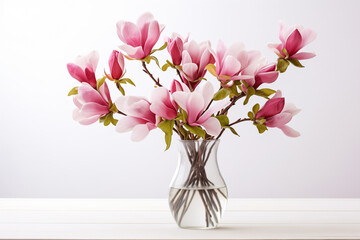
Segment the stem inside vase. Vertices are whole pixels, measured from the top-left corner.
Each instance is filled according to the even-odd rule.
[[[222,215],[224,207],[227,201],[227,189],[218,169],[216,157],[217,148],[218,144],[218,140],[204,141],[198,141],[181,141],[182,152],[180,162],[178,169],[177,177],[182,178],[181,183],[171,187],[170,191],[169,202],[170,208],[175,219],[179,226],[185,228],[215,228],[219,222]],[[186,164],[187,167],[181,166]]]

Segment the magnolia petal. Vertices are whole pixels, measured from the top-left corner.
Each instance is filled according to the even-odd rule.
[[[197,79],[197,75],[198,67],[195,63],[185,63],[187,64],[183,64],[182,69],[183,71],[186,75],[189,81],[193,81]]]
[[[149,12],[147,12],[143,14],[138,18],[137,23],[137,27],[138,25],[139,29],[141,29],[147,24],[145,23],[149,23],[154,20],[154,16]]]
[[[84,102],[85,103],[92,102],[97,103],[101,105],[107,106],[108,104],[108,103],[101,95],[101,94],[88,84],[87,83],[83,83],[82,85],[78,87],[78,95],[81,96],[81,97]]]
[[[92,51],[87,57],[87,67],[88,67],[95,72],[98,64],[99,58],[99,53],[96,51]]]
[[[208,134],[213,136],[217,136],[221,131],[221,125],[219,121],[219,120],[214,117],[210,117],[209,119],[201,124],[201,126],[203,126]]]
[[[145,56],[143,50],[141,46],[137,47],[133,47],[129,45],[122,45],[118,47],[125,52],[130,57],[136,59],[143,59]]]
[[[78,122],[83,125],[88,125],[92,124],[96,122],[100,119],[100,116],[94,115],[96,116],[94,116],[80,120]]]
[[[300,31],[302,38],[301,48],[305,46],[311,42],[314,41],[317,35],[316,32],[310,29],[304,29]]]
[[[282,112],[266,120],[266,126],[271,127],[280,127],[288,123],[292,118],[292,114],[291,114],[287,112]]]
[[[219,75],[225,75],[230,76],[230,77],[235,75],[240,71],[241,65],[240,63],[235,57],[231,56],[226,56],[223,63],[223,67]]]
[[[290,35],[287,40],[286,43],[285,47],[290,57],[291,56],[295,54],[301,49],[302,37],[300,33],[296,28]]]
[[[294,58],[299,60],[303,60],[312,58],[316,56],[316,54],[315,53],[305,52],[302,52],[294,54],[291,58]]]
[[[119,120],[116,126],[116,131],[121,133],[125,132],[129,132],[130,131],[137,125],[141,124],[145,124],[146,122],[147,121],[139,118],[138,118],[130,116],[125,116],[125,117]]]
[[[279,72],[277,71],[270,71],[272,72],[268,72],[260,73],[256,74],[255,79],[255,83],[254,87],[255,89],[263,83],[271,83],[277,80],[278,76],[279,76]]]
[[[133,128],[131,136],[131,140],[136,142],[139,141],[143,140],[149,133],[152,127],[148,126],[148,124],[139,124],[141,125],[137,125]]]
[[[200,62],[200,48],[198,44],[193,40],[185,44],[183,48],[188,52],[191,57],[192,61],[193,62],[197,64],[201,63]]]
[[[293,115],[291,116],[294,116],[302,110],[300,109],[298,109],[294,104],[290,103],[286,103],[284,107],[283,112],[287,112],[291,114]]]
[[[217,75],[220,75],[220,71],[222,68],[222,63],[224,56],[224,55],[226,51],[226,47],[223,41],[219,40],[217,44],[216,55],[216,59],[215,57],[216,63],[216,71]]]
[[[194,92],[192,93],[191,93],[188,99],[186,104],[188,116],[188,122],[191,123],[195,122],[202,112],[205,106],[204,105],[204,100],[203,96],[199,93],[198,92]]]
[[[87,78],[83,69],[81,69],[81,67],[72,63],[68,63],[70,64],[67,64],[67,68],[70,75],[74,78],[80,82],[87,82]]]
[[[230,102],[227,98],[226,100],[219,101],[215,101],[210,108],[203,113],[197,121],[197,122],[201,124],[211,117],[211,115],[216,113],[230,104]]]
[[[290,137],[299,137],[300,135],[300,133],[292,128],[286,125],[279,127],[284,133],[286,135]]]
[[[90,103],[85,103],[81,108],[79,111],[79,115],[80,115],[84,118],[88,118],[96,115],[99,116],[101,116],[108,113],[109,111],[108,107],[97,103],[92,102]]]
[[[156,42],[158,41],[160,35],[160,31],[159,24],[157,21],[153,21],[149,23],[149,25],[147,37],[144,47],[143,51],[145,56],[149,55]]]
[[[204,102],[204,108],[208,105],[213,97],[214,93],[214,89],[211,83],[209,82],[205,82],[205,83],[195,90],[195,91],[200,93],[202,95]]]
[[[172,95],[175,101],[181,108],[187,112],[188,112],[187,105],[187,101],[190,96],[191,93],[176,91],[178,92],[173,93]]]
[[[277,90],[275,94],[272,98],[273,99],[277,98],[281,98],[282,97],[282,93],[281,90]]]
[[[121,41],[122,41],[127,44],[132,46],[133,47],[141,46],[141,34],[139,28],[134,23],[130,22],[123,21],[119,21],[117,24],[117,33]]]
[[[285,99],[283,98],[273,98],[269,100],[268,100],[262,108],[258,111],[256,115],[256,119],[263,117],[267,119],[268,118],[273,117],[273,116],[278,114],[283,110],[285,102]]]

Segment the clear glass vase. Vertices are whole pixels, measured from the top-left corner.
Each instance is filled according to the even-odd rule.
[[[179,140],[179,160],[177,169],[170,185],[169,204],[172,214],[179,227],[183,228],[200,229],[207,229],[216,228],[222,216],[227,203],[228,194],[227,188],[218,168],[217,157],[217,151],[220,140]]]

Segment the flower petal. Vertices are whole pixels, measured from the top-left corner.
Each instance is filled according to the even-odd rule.
[[[290,137],[299,137],[300,135],[300,133],[292,128],[286,125],[283,125],[285,126],[279,127],[284,133],[286,135]]]
[[[148,32],[145,44],[143,49],[144,53],[145,56],[149,55],[152,49],[158,40],[160,35],[160,31],[159,24],[157,21],[153,21],[149,23]]]
[[[205,106],[204,105],[204,99],[202,95],[200,93],[196,92],[192,92],[186,104],[188,116],[188,120],[189,124],[195,122],[202,112]]]
[[[141,124],[145,124],[147,121],[143,119],[138,118],[130,116],[125,116],[125,117],[119,120],[116,126],[116,131],[121,133],[126,132],[128,132],[132,130],[135,126]]]
[[[268,118],[280,113],[283,109],[284,108],[285,100],[284,98],[273,98],[269,100],[268,100],[262,108],[258,111],[256,115],[256,119],[261,118],[261,117]]]
[[[145,56],[143,50],[141,46],[137,47],[133,47],[129,45],[122,45],[118,47],[125,52],[130,57],[136,59],[143,59]]]
[[[301,49],[302,37],[298,29],[295,29],[290,35],[287,40],[286,43],[285,47],[290,57],[291,56],[295,54]]]
[[[301,53],[297,53],[291,56],[291,58],[294,58],[299,60],[303,60],[312,58],[316,56],[316,54],[315,53],[305,52],[299,52]]]
[[[240,71],[241,65],[240,63],[235,57],[231,56],[226,56],[224,60],[223,67],[221,71],[218,75],[223,75],[230,76],[230,77],[235,75]]]
[[[142,140],[149,134],[150,130],[154,129],[156,127],[153,123],[152,125],[148,123],[146,124],[141,124],[134,127],[132,131],[131,138],[132,141],[140,141]]]
[[[214,117],[210,117],[209,119],[201,124],[201,126],[203,126],[208,134],[213,136],[217,136],[221,131],[221,125],[219,121],[219,120]]]
[[[70,64],[67,64],[67,68],[70,75],[77,80],[82,83],[83,82],[87,82],[87,78],[83,69],[81,69],[81,67],[72,63],[68,63]]]
[[[122,41],[127,44],[133,46],[131,47],[136,47],[141,46],[141,35],[139,29],[134,23],[130,22],[123,21],[119,21],[117,24],[117,33],[121,41]]]
[[[268,119],[265,123],[267,127],[280,127],[288,123],[292,118],[292,114],[291,114],[287,112],[282,112]]]

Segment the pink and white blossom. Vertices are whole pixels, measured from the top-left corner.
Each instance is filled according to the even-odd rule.
[[[175,65],[180,65],[182,60],[183,45],[188,41],[188,37],[185,39],[182,38],[179,34],[173,33],[171,37],[166,37],[165,40],[167,43],[167,49],[172,59],[172,63]]]
[[[158,116],[159,116],[168,120],[172,120],[172,119],[176,118],[178,108],[169,91],[169,90],[164,87],[159,87],[152,90],[150,110]]]
[[[114,49],[110,56],[108,62],[109,65],[111,78],[115,79],[119,79],[123,76],[124,72],[124,59],[123,54],[115,50]]]
[[[95,73],[97,66],[99,58],[99,55],[97,51],[92,51],[92,52],[85,56],[78,56],[75,61],[75,63],[68,63],[67,66],[68,71],[72,77],[82,83],[84,82],[89,84],[94,88],[96,88],[96,80]]]
[[[221,130],[221,126],[219,121],[214,117],[211,116],[220,110],[224,107],[230,102],[226,101],[218,101],[213,104],[210,108],[206,110],[206,109],[212,98],[214,93],[214,89],[210,82],[206,82],[201,85],[192,92],[184,85],[185,91],[177,91],[172,94],[175,101],[182,109],[186,111],[187,115],[187,124],[191,126],[200,126],[204,128],[209,135],[215,136],[219,134]]]
[[[246,51],[244,44],[240,43],[233,43],[228,49],[220,39],[218,42],[216,53],[214,53],[216,62],[216,76],[221,83],[223,87],[229,87],[233,85],[233,81],[238,80],[245,80],[254,78],[254,71],[260,59],[260,52],[256,51]]]
[[[246,79],[245,80],[248,86],[252,86],[255,90],[256,89],[261,85],[264,83],[272,83],[278,79],[279,73],[276,69],[276,63],[267,64],[265,58],[260,58],[262,59],[258,61],[258,65],[253,65],[245,69],[243,73],[247,75],[248,76],[253,76]],[[242,83],[242,88],[245,92],[247,91],[246,86]]]
[[[285,27],[284,23],[280,23],[280,27],[279,36],[281,43],[279,44],[268,44],[269,48],[271,49],[278,55],[285,58],[286,57],[300,60],[309,59],[317,56],[313,53],[307,52],[299,52],[301,49],[311,42],[316,38],[316,33],[310,29],[306,29],[302,26],[298,25],[297,26]],[[286,49],[288,56],[286,54],[282,49]]]
[[[255,117],[257,119],[262,118],[266,119],[265,125],[272,128],[276,127],[282,130],[284,134],[290,137],[296,137],[301,136],[299,132],[286,125],[287,123],[291,121],[292,117],[297,114],[301,110],[296,108],[293,104],[289,103],[285,104],[285,100],[282,96],[281,91],[277,91],[273,98],[267,101],[263,107],[258,111]]]
[[[121,132],[119,133],[132,131],[131,140],[136,141],[140,141],[144,139],[148,135],[150,131],[156,128],[156,117],[154,113],[150,109],[150,102],[143,97],[129,96],[121,96],[116,100],[115,104],[118,110],[126,114],[126,116],[119,120],[116,126],[116,131]]]
[[[99,120],[101,116],[105,115],[105,114],[109,113],[109,103],[111,100],[109,90],[107,85],[105,81],[98,91],[91,86],[87,83],[82,83],[78,88],[78,94],[73,97],[73,101],[77,108],[73,112],[73,119],[83,125],[88,125],[93,123]]]
[[[135,59],[143,59],[148,56],[151,52],[154,46],[158,40],[161,33],[165,26],[160,26],[157,20],[156,21],[151,13],[145,13],[138,19],[137,24],[131,22],[123,21],[119,21],[117,24],[117,33],[121,41],[125,43],[125,45],[121,45],[120,49],[127,53],[128,56]]]
[[[216,62],[213,56],[210,51],[210,42],[204,42],[199,44],[192,40],[192,41],[185,43],[183,47],[182,58],[182,70],[184,74],[182,74],[183,82],[193,90],[201,82],[201,78],[203,78],[206,72],[206,66],[211,63],[212,64]]]

